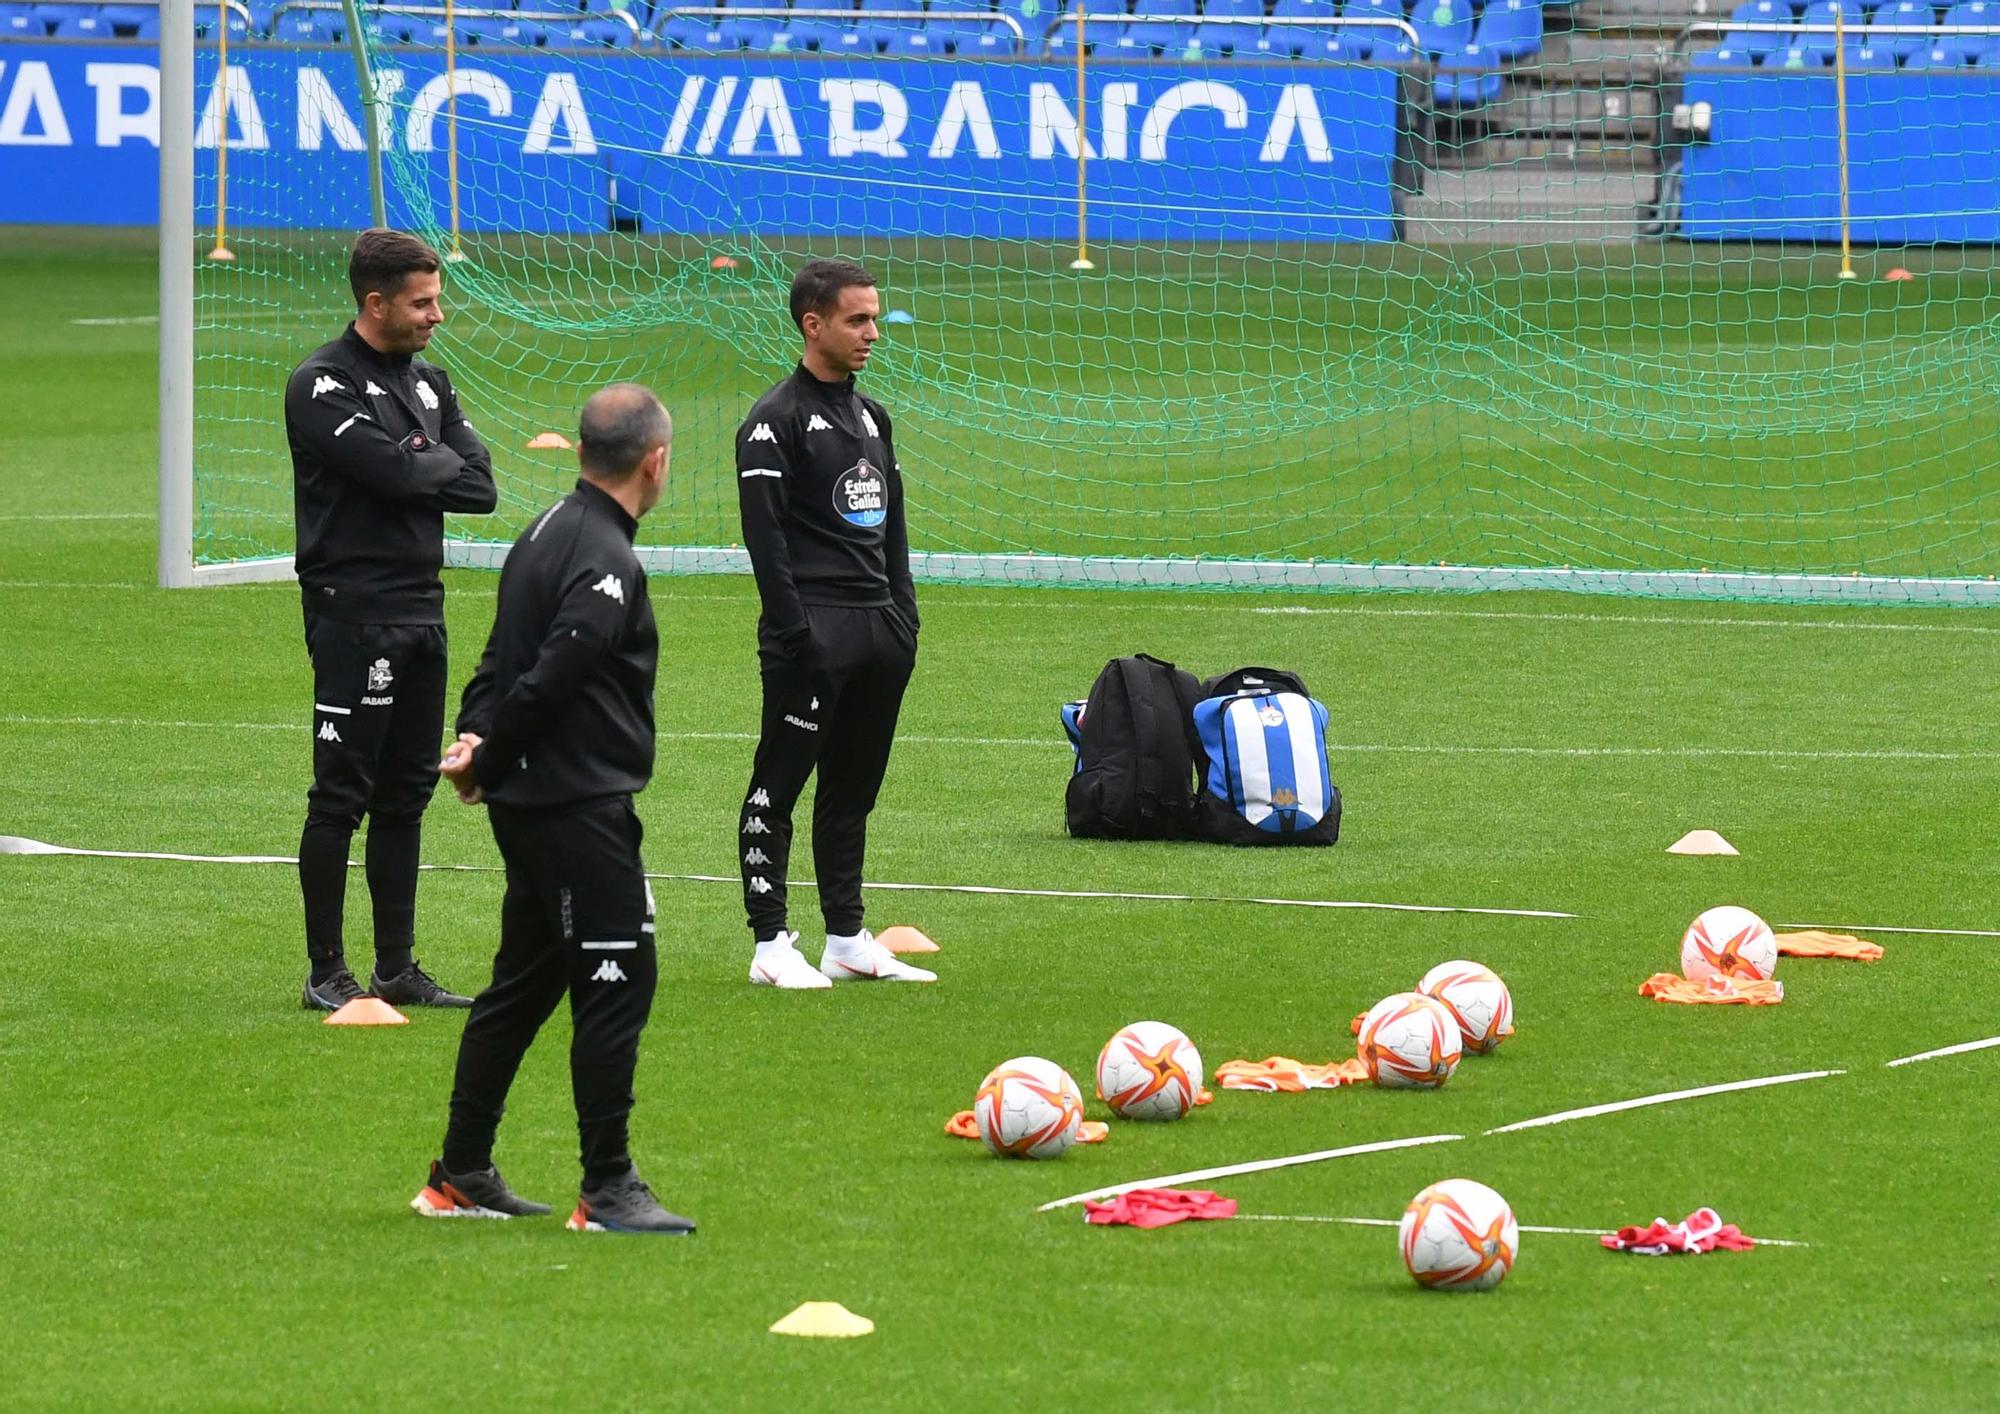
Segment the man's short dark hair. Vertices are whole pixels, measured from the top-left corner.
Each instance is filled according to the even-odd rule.
[[[390,299],[399,293],[406,278],[413,273],[432,273],[441,269],[441,261],[436,251],[420,238],[390,228],[370,228],[356,238],[350,258],[348,276],[357,307],[364,307],[367,293],[376,292]]]
[[[579,466],[593,478],[616,483],[631,476],[654,446],[671,443],[672,421],[660,399],[648,388],[638,383],[618,383],[599,390],[586,403],[580,416],[578,446]]]
[[[790,291],[790,312],[795,324],[803,333],[803,318],[809,311],[826,317],[834,310],[844,289],[851,287],[874,287],[877,282],[867,270],[855,262],[832,259],[815,259],[802,266],[795,275]]]

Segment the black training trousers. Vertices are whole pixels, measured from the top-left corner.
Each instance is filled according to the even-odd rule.
[[[413,942],[422,816],[434,790],[443,728],[447,670],[445,630],[439,625],[360,625],[307,614],[306,641],[314,672],[313,778],[299,854],[308,954],[317,963],[343,955],[344,897],[352,835],[367,814],[366,873],[371,899],[376,950],[405,960]]]
[[[760,623],[760,661],[763,688],[761,734],[739,822],[738,850],[748,923],[759,941],[785,930],[793,808],[808,778],[818,769],[812,831],[813,857],[822,915],[828,932],[849,936],[860,931],[864,918],[861,887],[868,817],[875,805],[892,746],[899,709],[916,657],[916,638],[896,609],[808,606],[813,658],[805,671],[785,655],[768,628]]]
[[[443,1156],[445,1167],[459,1173],[487,1166],[511,1083],[532,1040],[566,992],[572,1014],[571,1072],[586,1187],[616,1177],[629,1166],[628,1127],[640,1038],[649,1017],[657,977],[653,905],[640,856],[642,829],[629,797],[620,796],[548,810],[529,811],[489,804],[489,819],[507,872],[500,941],[491,984],[474,999],[460,1043]]]

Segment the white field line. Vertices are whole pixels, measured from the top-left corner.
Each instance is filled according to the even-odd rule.
[[[1438,1134],[1368,1143],[1277,1158],[1252,1161],[1162,1176],[1094,1189],[1044,1203],[1035,1210],[1045,1212],[1093,1200],[1111,1197],[1140,1188],[1173,1186],[1211,1179],[1321,1162],[1338,1158],[1462,1140],[1465,1136],[1453,1134]]]
[[[76,318],[69,321],[72,326],[97,327],[114,327],[157,324],[160,318],[157,314],[133,316],[115,317]]]
[[[1989,938],[2000,938],[2000,930],[1949,929],[1817,923],[1779,923],[1778,928],[1790,930],[1805,930],[1809,929],[1853,934],[1884,933]]]
[[[1513,1123],[1485,1131],[1486,1136],[1502,1134],[1716,1094],[1754,1089],[1846,1074],[1845,1070],[1833,1069],[1791,1073],[1663,1093],[1565,1111]]]
[[[978,885],[864,881],[863,887],[870,890],[1089,900],[1225,903],[1315,909],[1427,913],[1453,913],[1545,919],[1570,919],[1576,915],[1551,911],[1376,902],[1039,889]],[[217,856],[164,852],[108,850],[67,847],[21,837],[0,835],[0,855],[92,857],[194,863],[254,865],[297,863],[294,857],[253,855]],[[646,878],[667,881],[741,886],[740,876],[649,872]],[[499,865],[423,864],[422,871],[500,873]],[[801,888],[816,887],[816,880],[802,877],[791,882]]]
[[[1935,1049],[1888,1061],[1886,1065],[1892,1068],[1949,1056],[1979,1051],[2000,1046],[2000,1036]]]
[[[1310,1215],[1248,1214],[1238,1212],[1233,1220],[1240,1221],[1323,1223],[1371,1227],[1398,1228],[1401,1220],[1393,1219]],[[1520,1224],[1520,1232],[1558,1235],[1605,1236],[1617,1231],[1610,1228],[1587,1228]],[[1810,1243],[1802,1241],[1752,1237],[1752,1241],[1761,1246],[1810,1248]]]
[[[1963,761],[2000,760],[2000,750],[1933,751],[1908,749],[1801,750],[1691,746],[1597,747],[1330,742],[1327,749],[1334,754],[1445,755],[1595,759],[1692,759],[1715,758],[1824,761]],[[303,723],[200,721],[180,719],[85,717],[44,717],[17,714],[0,716],[0,724],[29,727],[149,728],[260,731],[297,730]],[[1060,737],[1034,738],[914,734],[898,735],[897,743],[924,746],[1029,748],[1054,752],[1067,747]],[[755,742],[754,732],[658,732],[660,741]]]
[[[0,522],[25,522],[29,523],[56,522],[141,521],[150,521],[156,519],[155,513],[141,512],[114,513],[44,513],[0,515]]]

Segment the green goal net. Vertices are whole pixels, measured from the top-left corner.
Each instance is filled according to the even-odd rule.
[[[375,16],[366,39],[388,217],[448,251],[447,322],[432,348],[496,455],[501,513],[451,525],[458,562],[484,563],[575,476],[569,453],[529,448],[540,433],[572,434],[580,401],[603,382],[633,378],[659,390],[677,419],[672,485],[641,539],[663,569],[740,569],[731,435],[753,398],[797,357],[785,292],[800,259],[835,253],[869,265],[890,318],[866,384],[894,413],[921,573],[958,580],[1328,588],[1557,588],[1716,597],[1982,601],[2000,564],[2000,477],[1992,450],[2000,312],[1990,247],[1854,230],[1856,279],[1844,281],[1823,192],[1783,185],[1732,198],[1668,132],[1671,109],[1697,91],[1685,64],[1592,85],[1598,151],[1568,154],[1526,106],[1585,91],[1576,64],[1520,59],[1499,99],[1448,109],[1432,67],[1185,46],[1189,23],[1145,54],[1097,40],[1079,72],[1073,38],[1042,55],[1049,17],[903,22],[877,54],[839,49],[851,21],[789,19],[787,46],[714,55],[669,46],[722,16],[463,12],[449,63],[436,15]],[[204,238],[223,204],[233,262],[200,261],[196,294],[195,558],[206,566],[288,557],[291,503],[279,396],[289,368],[351,316],[343,268],[352,231],[370,222],[364,108],[345,47],[232,49],[230,83],[218,87],[213,49],[199,54],[196,213]],[[1828,83],[1760,89],[1818,135]],[[541,25],[540,46],[499,34],[505,23]],[[224,113],[231,142],[224,189],[215,168]]]

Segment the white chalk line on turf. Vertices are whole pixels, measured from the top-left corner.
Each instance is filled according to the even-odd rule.
[[[1791,1073],[1668,1092],[1564,1111],[1520,1121],[1485,1131],[1486,1135],[1497,1135],[1716,1094],[1748,1090],[1846,1074],[1842,1068]]]
[[[1314,909],[1456,914],[1543,919],[1572,919],[1576,915],[1554,911],[1400,903],[1099,891],[1078,891],[958,884],[863,881],[864,890],[926,892],[991,896],[1123,901],[1212,903]],[[0,855],[84,857],[234,865],[297,864],[294,857],[251,855],[216,856],[163,852],[74,848],[21,837],[0,835]],[[648,872],[646,878],[667,881],[741,886],[741,876]],[[501,873],[497,865],[425,864],[419,867],[427,872]],[[790,882],[799,888],[816,888],[816,880],[801,877]]]
[[[1893,1068],[1934,1059],[2000,1047],[2000,1036],[1938,1048],[1885,1062],[1887,1067]]]
[[[132,512],[128,513],[29,513],[0,515],[0,522],[89,522],[112,521],[150,521],[156,519],[156,512]]]
[[[1107,1198],[1142,1188],[1173,1186],[1200,1181],[1326,1161],[1338,1158],[1462,1140],[1465,1136],[1453,1134],[1437,1134],[1367,1143],[1295,1155],[1220,1166],[1097,1188],[1042,1204],[1035,1211],[1046,1212],[1092,1200]]]
[[[2000,750],[1937,751],[1906,749],[1801,750],[1695,746],[1567,747],[1400,743],[1328,743],[1328,750],[1334,754],[1443,755],[1594,759],[1691,759],[1714,758],[1824,761],[1959,761],[2000,759]],[[0,724],[39,727],[136,728],[265,731],[300,730],[306,723],[211,721],[112,717],[0,715]],[[1066,743],[1058,739],[911,733],[897,736],[898,745],[1025,748],[1051,751],[1066,750]],[[755,742],[755,732],[669,731],[656,734],[661,741]]]
[[[1234,1216],[1234,1221],[1293,1222],[1348,1225],[1370,1227],[1396,1228],[1400,1226],[1400,1219],[1305,1215],[1269,1214],[1247,1214],[1239,1212]],[[1588,1236],[1599,1237],[1613,1233],[1616,1229],[1519,1224],[1518,1230],[1525,1233]],[[1803,1241],[1753,1237],[1751,1241],[1762,1246],[1807,1248],[1812,1244]]]

